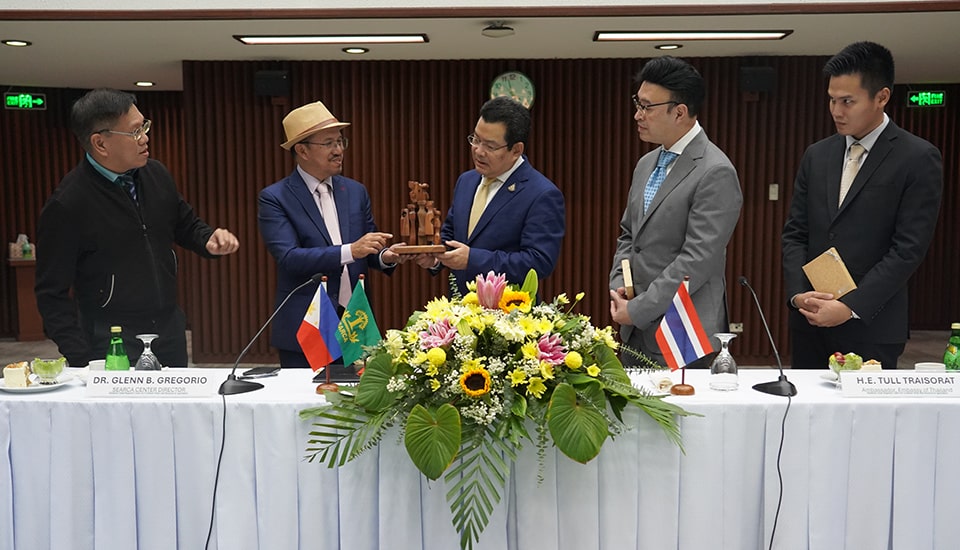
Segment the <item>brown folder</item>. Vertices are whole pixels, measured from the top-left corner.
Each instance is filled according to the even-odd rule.
[[[803,266],[804,272],[816,291],[832,294],[835,299],[839,298],[857,288],[856,284],[849,273],[837,250],[832,247]]]

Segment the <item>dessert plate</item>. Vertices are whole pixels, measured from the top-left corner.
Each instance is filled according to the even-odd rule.
[[[56,383],[52,384],[41,384],[37,381],[35,376],[31,376],[31,385],[24,387],[7,387],[4,379],[0,378],[0,391],[15,393],[38,393],[56,390],[66,385],[69,381],[73,379],[73,374],[69,373],[63,373],[58,378]]]

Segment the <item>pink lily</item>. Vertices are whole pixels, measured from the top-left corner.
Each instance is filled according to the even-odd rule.
[[[498,309],[500,300],[506,287],[506,279],[504,274],[495,275],[491,270],[486,276],[478,275],[476,279],[477,285],[477,294],[478,300],[482,307],[489,309]]]
[[[539,360],[555,365],[562,364],[566,355],[566,351],[562,343],[560,336],[555,334],[547,334],[540,338],[538,345],[539,352],[538,357]]]
[[[420,333],[421,347],[426,350],[447,345],[453,342],[457,334],[457,330],[450,323],[446,318],[441,321],[430,325],[427,330]]]

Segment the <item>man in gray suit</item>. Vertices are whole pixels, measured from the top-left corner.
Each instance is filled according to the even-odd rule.
[[[621,326],[621,338],[626,345],[663,364],[663,357],[654,337],[659,323],[684,277],[689,275],[689,292],[707,335],[728,331],[725,289],[725,250],[739,217],[742,198],[737,172],[727,156],[708,139],[697,119],[706,92],[702,76],[686,61],[666,56],[648,62],[639,73],[639,90],[632,98],[636,108],[637,130],[641,140],[662,146],[641,157],[636,166],[626,208],[621,220],[621,231],[610,277],[611,315]],[[621,265],[623,258],[628,260],[632,272],[634,297],[628,300]],[[635,364],[637,359],[627,352],[622,359],[627,364]]]

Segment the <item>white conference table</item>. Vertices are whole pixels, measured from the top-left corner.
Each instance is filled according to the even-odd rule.
[[[527,443],[501,500],[476,550],[767,549],[778,500],[777,460],[781,423],[788,399],[754,392],[751,384],[776,379],[775,371],[742,369],[737,392],[709,391],[706,371],[690,371],[686,380],[697,388],[696,396],[670,399],[703,416],[682,419],[685,455],[665,439],[654,423],[634,410],[625,416],[632,429],[606,444],[596,460],[581,466],[550,448],[539,484],[535,445]],[[206,541],[223,419],[221,398],[88,398],[79,383],[52,392],[31,394],[0,393],[0,549],[150,550],[201,549]],[[948,550],[960,546],[960,398],[844,398],[833,385],[819,378],[823,371],[787,371],[799,391],[790,408],[782,459],[784,495],[773,548],[789,550]],[[220,479],[211,549],[456,550],[459,539],[451,524],[443,482],[427,482],[411,464],[395,435],[350,464],[335,469],[302,460],[310,424],[299,419],[298,410],[320,403],[308,371],[289,371],[264,381],[266,389],[226,398],[226,449]],[[227,371],[190,369],[223,378]]]

